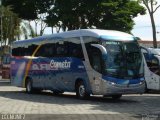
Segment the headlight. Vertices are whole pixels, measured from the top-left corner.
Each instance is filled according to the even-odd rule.
[[[141,85],[145,83],[145,80],[144,80],[139,83]]]
[[[111,85],[115,85],[116,83],[108,81],[107,82]]]

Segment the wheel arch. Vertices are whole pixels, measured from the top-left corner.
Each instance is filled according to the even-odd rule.
[[[26,87],[28,80],[31,80],[32,82],[32,78],[29,76],[27,76],[24,83],[24,87]]]
[[[78,77],[75,81],[75,92],[77,87],[77,86],[79,82],[83,82],[86,88],[86,92],[88,93],[92,93],[91,92],[89,85],[88,84],[90,83],[86,83],[88,82],[84,79],[79,77],[79,79]]]

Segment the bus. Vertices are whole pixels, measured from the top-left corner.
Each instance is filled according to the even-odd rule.
[[[109,96],[115,99],[121,98],[122,94],[132,94],[136,93],[140,94],[144,92],[145,88],[144,73],[144,64],[142,55],[140,47],[137,42],[134,36],[123,32],[111,30],[87,29],[79,29],[81,30],[76,30],[39,37],[28,40],[22,40],[13,42],[12,48],[11,69],[11,82],[12,84],[20,87],[24,87],[28,93],[31,93],[38,90],[50,90],[57,94],[65,92],[76,92],[77,98],[83,99],[91,95],[100,95]]]
[[[142,47],[142,51],[144,55],[145,61],[145,74],[146,88],[146,92],[148,92],[150,90],[160,90],[160,49],[156,48],[157,49],[153,48],[148,48]]]

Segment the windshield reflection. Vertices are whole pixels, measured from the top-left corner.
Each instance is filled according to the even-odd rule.
[[[140,52],[140,49],[137,43],[135,42],[129,42],[111,41],[106,41],[102,44],[104,45],[107,51],[107,55],[105,57],[104,55],[105,71],[104,69],[105,74],[109,75],[110,76],[115,76],[119,78],[127,78],[125,79],[132,78],[136,78],[142,75],[143,73],[143,69],[142,56]]]

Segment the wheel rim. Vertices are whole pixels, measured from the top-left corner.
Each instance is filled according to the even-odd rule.
[[[27,91],[30,92],[31,90],[31,84],[30,80],[27,84]]]
[[[84,85],[80,85],[79,88],[79,94],[82,98],[85,94],[85,89]]]

